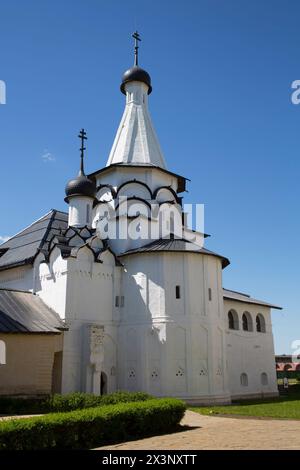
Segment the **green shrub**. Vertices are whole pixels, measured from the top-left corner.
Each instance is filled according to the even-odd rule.
[[[156,434],[173,430],[182,418],[186,407],[183,401],[176,399],[152,399],[133,403],[122,403],[62,413],[49,414],[41,417],[27,418],[8,420],[0,422],[0,450],[30,450],[53,449],[88,449],[109,443],[122,441],[133,438]]]
[[[144,401],[152,398],[151,396],[143,392],[126,392],[120,391],[110,394],[101,396],[85,393],[78,392],[66,394],[65,395],[57,394],[51,396],[47,398],[27,399],[22,398],[6,397],[0,398],[0,413],[13,414],[33,414],[53,412],[62,412],[111,404],[127,402]]]
[[[41,413],[46,412],[46,402],[45,398],[30,398],[8,397],[0,397],[0,414],[6,414],[10,415],[17,414],[15,415],[22,414],[30,414]]]

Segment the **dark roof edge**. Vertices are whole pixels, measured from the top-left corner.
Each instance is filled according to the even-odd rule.
[[[237,294],[242,295],[249,298],[251,297],[250,295],[242,292],[233,290],[231,289],[227,289],[223,287],[223,291],[230,292]]]
[[[88,177],[91,177],[96,175],[100,173],[103,173],[113,168],[121,167],[122,168],[141,168],[156,169],[168,174],[172,175],[176,177],[184,179],[188,181],[192,181],[190,179],[170,171],[155,165],[142,165],[144,164],[138,165],[127,165],[120,163],[115,163],[89,174],[88,173]]]
[[[57,331],[34,331],[36,332],[28,331],[14,331],[8,332],[10,331],[2,331],[0,330],[1,335],[18,335],[23,334],[30,335],[58,335],[63,333],[63,332],[68,330],[67,328],[63,329],[56,328]]]
[[[141,250],[138,249],[127,252],[122,253],[116,256],[121,257],[138,254],[149,254],[170,253],[175,253],[194,254],[198,254],[210,256],[214,256],[218,258],[222,261],[222,269],[226,268],[230,263],[229,259],[218,254],[210,251],[208,250],[205,252],[201,251],[183,250],[168,249],[150,250],[142,250],[143,247],[141,247]]]
[[[7,291],[16,292],[25,293],[33,295],[37,295],[35,293],[27,290],[25,290],[13,288],[0,287],[0,290],[3,291]]]
[[[31,257],[24,260],[9,264],[1,266],[0,267],[0,272],[3,271],[11,269],[22,266],[28,265],[32,265],[34,261],[35,257]]]
[[[223,295],[223,298],[226,299],[233,301],[251,304],[262,306],[270,308],[279,310],[283,310],[283,307],[278,306],[270,304],[266,302],[253,299],[250,297],[244,299],[246,300],[234,298],[225,295]]]

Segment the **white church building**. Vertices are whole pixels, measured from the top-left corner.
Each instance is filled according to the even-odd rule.
[[[227,258],[204,247],[205,234],[189,228],[183,208],[183,195],[188,180],[168,169],[148,111],[148,99],[152,91],[150,75],[138,65],[138,49],[136,36],[135,64],[122,75],[121,91],[125,98],[125,109],[105,167],[86,176],[84,169],[85,131],[80,132],[82,143],[79,175],[67,183],[65,200],[68,205],[68,212],[52,210],[0,246],[0,395],[34,395],[80,391],[102,394],[119,390],[144,391],[157,396],[177,396],[191,403],[230,403],[231,399],[278,395],[271,318],[271,309],[278,307],[245,294],[223,288],[222,271],[230,264]]]

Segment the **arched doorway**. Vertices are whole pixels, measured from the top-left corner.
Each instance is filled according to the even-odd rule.
[[[100,390],[100,392],[101,395],[106,395],[107,393],[107,375],[103,372],[101,372]]]

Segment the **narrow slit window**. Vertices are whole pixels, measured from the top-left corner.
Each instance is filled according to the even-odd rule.
[[[119,296],[116,296],[115,299],[115,307],[119,307]]]
[[[176,299],[180,299],[181,297],[180,286],[178,285],[176,285],[176,290],[175,288],[176,294]]]
[[[89,224],[90,220],[90,207],[88,204],[86,207],[86,223]]]
[[[0,365],[5,365],[6,363],[6,345],[4,341],[2,340],[0,340]]]
[[[208,295],[209,301],[212,301],[212,289],[210,288],[208,288]]]

